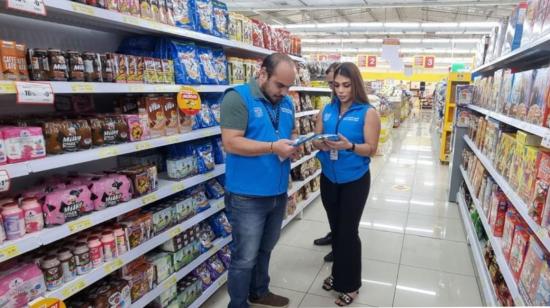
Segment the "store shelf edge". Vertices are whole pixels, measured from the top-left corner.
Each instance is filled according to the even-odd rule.
[[[546,251],[550,252],[550,238],[546,229],[538,225],[531,217],[528,212],[528,206],[508,183],[506,179],[501,175],[498,172],[494,167],[491,161],[480,151],[472,140],[468,136],[464,136],[465,141],[485,167],[487,171],[493,178],[498,185],[502,190],[526,223],[542,244]]]
[[[316,154],[320,151],[316,150],[309,155],[307,155],[299,159],[298,161],[291,163],[291,169],[293,169],[307,161],[311,159],[315,158]]]
[[[471,195],[476,209],[478,213],[488,237],[496,257],[496,259],[503,277],[508,287],[516,306],[524,306],[525,304],[519,290],[518,285],[515,280],[504,256],[502,249],[501,241],[493,236],[491,227],[488,222],[479,200],[474,196],[472,183],[470,181],[467,173],[461,166],[461,170],[465,182]]]
[[[227,282],[228,277],[228,273],[226,272],[221,276],[206,290],[203,293],[198,299],[189,306],[189,308],[200,308],[211,296]]]

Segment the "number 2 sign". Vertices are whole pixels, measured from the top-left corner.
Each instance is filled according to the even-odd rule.
[[[375,56],[368,56],[367,61],[367,66],[370,67],[376,67],[377,63],[377,57]]]

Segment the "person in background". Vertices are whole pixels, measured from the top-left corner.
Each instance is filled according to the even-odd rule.
[[[334,62],[329,66],[325,72],[326,76],[326,80],[330,89],[333,90],[334,72],[336,68],[340,63],[338,62]],[[331,245],[332,243],[332,232],[329,232],[326,236],[318,239],[314,240],[314,245],[321,246]],[[328,262],[332,262],[333,260],[333,255],[332,251],[324,257],[324,261]]]
[[[276,53],[264,58],[258,77],[247,84],[234,87],[226,91],[221,106],[221,125],[223,145],[227,153],[226,166],[226,188],[225,203],[227,215],[232,228],[231,261],[228,272],[228,290],[230,297],[229,308],[244,308],[250,305],[265,307],[287,307],[290,299],[270,293],[269,286],[270,278],[268,273],[271,253],[279,238],[283,219],[286,209],[288,184],[290,172],[290,160],[296,153],[297,148],[292,146],[292,139],[296,138],[294,130],[295,115],[293,102],[287,95],[290,87],[294,84],[296,75],[295,65],[291,58],[283,54]]]
[[[343,63],[337,67],[334,73],[333,94],[334,98],[331,103],[327,105],[317,119],[315,133],[332,134],[338,134],[339,141],[314,141],[314,146],[320,150],[317,156],[321,163],[322,168],[321,183],[321,196],[323,204],[327,212],[332,234],[332,250],[334,258],[331,276],[324,280],[322,288],[328,291],[334,290],[340,293],[335,303],[340,306],[350,305],[358,295],[361,284],[361,243],[358,232],[359,225],[364,207],[367,200],[370,187],[370,173],[369,169],[370,157],[376,154],[380,131],[380,119],[378,113],[369,103],[360,71],[354,63]]]

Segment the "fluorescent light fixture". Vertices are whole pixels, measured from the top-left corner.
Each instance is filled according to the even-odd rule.
[[[359,52],[365,52],[363,53],[372,52],[380,52],[380,49],[378,48],[360,48],[356,50]]]
[[[441,23],[435,22],[432,22],[428,23],[423,23],[421,24],[422,28],[450,28],[457,27],[458,25],[458,23],[454,22],[439,22]]]
[[[377,22],[371,22],[367,23],[350,23],[349,26],[353,28],[381,28],[385,25],[383,23]]]
[[[422,43],[449,43],[452,41],[449,39],[422,39]]]
[[[384,23],[384,27],[395,28],[403,28],[401,29],[410,28],[418,28],[420,27],[420,23],[410,22],[411,23],[403,22],[386,22],[388,23]]]
[[[423,41],[420,39],[404,38],[399,40],[401,41],[399,42],[404,43],[420,43]]]
[[[285,28],[289,29],[302,28],[315,28],[318,26],[315,24],[289,24],[285,25]]]
[[[479,43],[481,39],[471,38],[456,38],[451,41],[454,43]]]
[[[367,39],[367,42],[370,43],[382,43],[383,41],[383,39]]]
[[[319,23],[318,25],[317,23],[317,28],[321,29],[322,28],[344,28],[349,27],[349,23]]]
[[[384,201],[392,203],[405,204],[409,203],[410,202],[406,200],[394,199],[387,198],[385,199],[384,200]]]
[[[461,22],[460,24],[459,22],[459,27],[466,28],[488,28],[490,29],[499,25],[499,23],[495,22]]]

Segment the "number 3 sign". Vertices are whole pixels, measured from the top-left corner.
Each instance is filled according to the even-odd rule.
[[[426,56],[424,60],[424,67],[427,68],[434,68],[434,57],[432,56]]]

